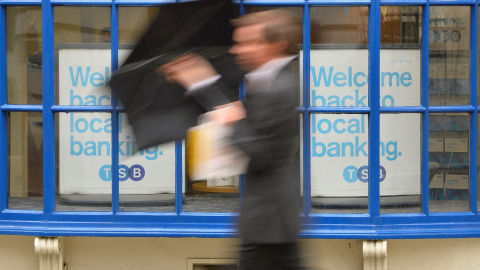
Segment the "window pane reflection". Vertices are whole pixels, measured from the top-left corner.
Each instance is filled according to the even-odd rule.
[[[7,85],[8,91],[7,96],[9,104],[42,104],[42,39],[41,32],[42,24],[41,7],[6,7],[7,27]]]
[[[430,113],[429,118],[429,189],[430,212],[456,212],[469,210],[469,134],[470,130],[469,125],[469,114],[456,113]]]
[[[35,210],[43,210],[43,121],[41,113],[23,112],[10,112],[8,120],[9,126],[8,144],[9,152],[9,166],[8,209]]]
[[[62,105],[111,105],[110,91],[106,86],[111,72],[110,31],[110,8],[104,7],[77,7],[59,6],[54,8],[54,19],[55,31],[54,35],[55,43],[55,47],[58,53],[56,57],[57,68],[56,72],[56,86],[55,103]]]
[[[429,78],[429,105],[434,106],[465,105],[469,105],[470,89],[470,56],[469,52],[470,48],[470,7],[442,6],[430,7],[430,27]]]
[[[380,105],[384,107],[401,106],[416,106],[420,105],[421,65],[421,41],[418,34],[421,30],[421,8],[417,7],[381,6],[381,40],[380,63]]]

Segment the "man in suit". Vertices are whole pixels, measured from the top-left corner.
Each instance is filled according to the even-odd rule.
[[[213,108],[224,103],[228,103],[222,111],[214,112],[225,124],[233,126],[232,140],[237,147],[247,153],[250,159],[245,181],[245,190],[239,218],[239,234],[242,240],[239,269],[302,269],[298,252],[297,235],[299,228],[299,202],[298,177],[293,168],[295,154],[298,146],[299,116],[295,109],[298,104],[298,81],[292,69],[291,61],[296,57],[290,53],[301,33],[300,26],[289,12],[279,9],[248,14],[234,20],[233,24],[236,28],[233,34],[234,43],[229,52],[234,55],[236,64],[247,73],[245,77],[247,85],[245,101],[229,103],[224,98],[233,89],[228,89],[216,71],[206,60],[194,55],[182,57],[162,67],[161,71],[168,79],[181,84],[187,89],[187,93],[208,108]]]

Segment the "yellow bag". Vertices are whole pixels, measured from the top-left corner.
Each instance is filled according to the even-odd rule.
[[[187,171],[188,175],[191,180],[205,180],[229,177],[245,173],[250,159],[244,152],[235,147],[231,141],[230,137],[232,133],[232,127],[223,125],[224,124],[209,119],[208,112],[200,117],[199,125],[191,128],[187,131],[186,151]]]
[[[186,147],[187,172],[190,179],[197,179],[199,170],[206,166],[204,163],[211,159],[213,156],[214,125],[203,124],[190,128],[187,132]]]

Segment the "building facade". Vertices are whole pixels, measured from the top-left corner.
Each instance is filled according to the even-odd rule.
[[[387,266],[391,269],[480,269],[474,250],[480,245],[480,218],[478,210],[478,31],[479,13],[477,0],[454,0],[266,1],[235,1],[237,15],[278,7],[288,8],[303,21],[303,38],[295,64],[301,79],[298,88],[301,99],[297,109],[302,126],[297,157],[303,224],[300,236],[306,260],[311,267],[321,269],[380,269]],[[120,66],[148,25],[162,9],[163,5],[183,1],[119,0],[115,1],[27,0],[0,0],[0,146],[0,265],[0,269],[36,269],[43,263],[36,258],[50,256],[73,269],[200,269],[201,265],[218,264],[217,269],[234,268],[237,244],[235,222],[242,194],[242,177],[212,181],[191,181],[185,174],[185,142],[179,141],[136,151],[135,140],[124,109],[107,87],[111,73]],[[243,84],[238,91],[241,98],[245,91]]]

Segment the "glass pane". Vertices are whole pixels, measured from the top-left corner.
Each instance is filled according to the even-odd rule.
[[[469,210],[469,114],[454,113],[432,113],[429,116],[429,189],[430,212],[456,212]]]
[[[7,37],[6,41],[7,51],[7,82],[8,94],[7,92],[8,103],[15,104],[42,104],[42,37],[41,33],[42,25],[41,7],[6,7],[7,27]]]
[[[385,107],[398,106],[416,106],[420,105],[420,98],[421,66],[420,62],[421,58],[421,40],[418,35],[421,30],[421,8],[412,6],[399,7],[397,6],[381,6],[381,41],[380,62],[380,105]]]
[[[8,209],[35,210],[43,210],[43,121],[41,113],[25,112],[10,112],[8,120],[9,128],[8,140],[9,166]]]
[[[153,20],[159,12],[161,6],[159,7],[118,7],[119,19],[119,30],[119,43],[136,43],[141,37],[143,33],[148,26]]]
[[[364,213],[368,211],[367,204],[368,189],[368,115],[362,114],[311,114],[311,178],[312,212],[317,213],[331,212],[336,213]]]
[[[477,184],[477,197],[480,192],[480,160],[479,158],[480,154],[480,147],[479,149],[477,145],[477,148]],[[477,114],[477,117],[479,117],[477,121],[477,129],[480,125],[480,115]],[[480,141],[480,132],[479,134],[477,130],[477,141],[477,142]],[[480,199],[477,198],[477,207],[478,209]]]
[[[128,114],[120,113],[119,146],[119,170],[120,192],[120,211],[161,212],[175,212],[175,169],[176,163],[175,146],[174,142],[156,146],[141,150],[137,149],[135,138],[132,127],[128,124]],[[108,163],[110,157],[105,156],[101,165],[95,165],[101,173],[102,178],[103,173],[111,171],[111,165],[102,165]]]
[[[469,54],[470,46],[470,7],[442,6],[430,7],[430,50],[429,55],[430,59],[429,64],[429,104],[432,106],[469,105],[470,91],[470,82],[469,78],[470,62]]]
[[[421,212],[421,206],[421,114],[382,114],[380,118],[380,195],[381,213],[392,213]]]
[[[368,107],[368,87],[367,83],[368,65],[368,52],[367,48],[368,36],[368,7],[312,7],[311,13],[312,23],[310,61],[311,61],[310,72],[311,79],[310,84],[311,105],[322,107]]]
[[[56,152],[57,162],[56,167],[57,185],[57,211],[111,211],[111,192],[112,188],[111,181],[111,135],[112,129],[110,113],[60,113],[56,115],[56,141],[57,145]]]
[[[106,87],[111,71],[111,56],[109,39],[110,19],[110,8],[104,7],[73,7],[59,6],[54,8],[55,24],[55,47],[58,52],[56,61],[58,68],[56,75],[56,98],[55,103],[62,105],[111,105],[110,90]]]

